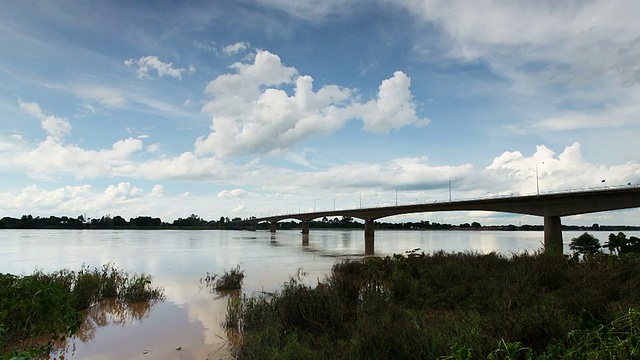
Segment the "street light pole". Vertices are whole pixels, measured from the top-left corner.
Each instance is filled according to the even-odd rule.
[[[538,169],[538,165],[540,164],[544,164],[544,162],[543,162],[536,164],[536,169],[535,167],[536,173],[536,181],[537,195],[539,196],[540,193],[539,188],[539,182]]]
[[[400,187],[404,187],[401,185],[397,186],[396,185],[395,192],[395,206],[398,206],[398,188]]]
[[[458,178],[456,177],[451,177],[449,180],[449,202],[453,201],[452,200],[451,189],[451,184],[452,180]]]

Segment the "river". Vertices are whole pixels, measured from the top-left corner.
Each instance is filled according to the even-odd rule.
[[[153,284],[165,288],[165,301],[151,306],[135,306],[125,309],[111,307],[107,304],[93,309],[81,331],[61,349],[52,352],[52,358],[79,359],[217,359],[228,358],[225,332],[221,326],[225,314],[226,298],[210,292],[200,281],[207,273],[221,273],[239,264],[245,272],[244,293],[249,295],[264,291],[272,292],[302,268],[305,282],[315,283],[326,275],[337,260],[365,257],[363,230],[312,230],[306,243],[298,230],[280,231],[274,234],[264,231],[190,231],[168,230],[159,231],[115,230],[0,230],[0,273],[29,274],[37,269],[49,272],[65,268],[77,271],[83,264],[94,268],[110,262],[130,273],[144,273],[153,276]],[[391,255],[418,248],[425,252],[441,250],[454,251],[498,252],[508,255],[514,252],[535,251],[542,248],[543,232],[471,231],[389,231],[377,230],[375,236],[375,256]],[[582,232],[563,232],[566,253],[571,238],[579,236]],[[590,232],[604,244],[610,232]],[[640,232],[626,232],[628,236],[640,236]]]

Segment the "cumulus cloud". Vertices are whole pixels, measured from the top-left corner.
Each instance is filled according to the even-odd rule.
[[[314,92],[312,77],[299,74],[295,68],[284,66],[278,56],[267,51],[258,51],[252,64],[236,63],[231,66],[235,73],[222,75],[209,83],[205,92],[213,98],[205,104],[202,111],[212,115],[212,133],[206,137],[197,138],[195,145],[196,153],[201,154],[212,153],[222,157],[250,154],[264,154],[281,152],[304,139],[317,134],[329,133],[341,128],[348,121],[358,119],[363,121],[365,130],[382,133],[408,125],[423,126],[430,120],[418,117],[410,88],[410,78],[400,71],[395,72],[392,78],[382,81],[376,98],[364,103],[358,101],[358,91],[334,85],[326,85]],[[288,85],[293,87],[293,93],[289,94],[281,88]]]
[[[104,193],[107,198],[113,200],[124,200],[132,198],[140,197],[144,193],[143,189],[134,186],[128,182],[122,182],[116,185],[110,185],[105,189]]]
[[[166,192],[163,186],[159,184],[155,184],[150,193],[151,196],[158,197],[163,195],[167,193]]]
[[[168,76],[173,78],[182,79],[183,74],[186,73],[192,74],[196,71],[195,67],[191,66],[187,69],[181,68],[174,68],[172,62],[163,62],[156,56],[145,56],[138,59],[129,59],[124,62],[127,66],[132,66],[137,67],[136,73],[138,78],[143,79],[149,79],[153,78],[150,73],[154,70],[158,77]]]
[[[429,119],[422,119],[417,116],[414,102],[410,89],[410,79],[407,75],[400,71],[396,71],[390,79],[383,80],[379,88],[377,99],[368,102],[361,107],[362,111],[361,116],[363,120],[365,129],[373,132],[386,133],[393,129],[408,125],[423,126],[429,124]]]
[[[218,198],[243,198],[248,196],[251,194],[247,191],[242,189],[237,188],[237,189],[228,190],[224,190],[220,192],[217,194]]]
[[[505,152],[493,160],[492,164],[488,166],[485,180],[490,180],[505,192],[514,191],[525,194],[531,194],[536,192],[538,183],[541,192],[560,191],[598,187],[605,185],[610,186],[623,186],[629,183],[636,184],[640,183],[640,164],[630,163],[608,166],[592,164],[583,157],[581,145],[577,142],[565,148],[559,155],[542,144],[537,146],[535,153],[528,157],[518,151],[510,152]],[[605,183],[600,182],[604,179]]]
[[[71,125],[67,119],[55,116],[56,115],[45,115],[38,104],[34,102],[25,102],[21,100],[18,100],[19,107],[32,117],[40,120],[42,128],[46,131],[50,138],[58,141],[71,132]]]
[[[130,155],[142,149],[142,141],[130,138],[118,141],[112,145],[111,149],[105,149],[96,151],[84,149],[76,145],[63,144],[50,137],[32,149],[14,153],[13,167],[25,169],[30,176],[40,179],[48,179],[66,174],[79,178],[95,178],[99,176],[123,175],[131,165]]]

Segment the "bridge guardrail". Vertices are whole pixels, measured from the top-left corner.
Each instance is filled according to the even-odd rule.
[[[593,191],[611,189],[621,189],[636,188],[640,187],[640,184],[628,184],[626,185],[621,185],[607,186],[583,188],[563,189],[559,190],[541,191],[539,195],[566,194]],[[456,199],[451,202],[456,202],[491,199],[497,199],[538,195],[537,192],[531,193],[517,193],[513,192],[509,194],[499,194],[487,196],[464,198]],[[434,201],[415,204],[403,204],[384,206],[353,208],[334,209],[335,211],[358,210],[366,210],[384,208],[391,208],[401,206],[405,206],[425,204],[448,203],[449,201],[435,200]],[[288,213],[286,214],[278,214],[273,216],[296,215]],[[314,213],[312,212],[303,212],[302,214]],[[319,213],[328,211],[316,211]]]

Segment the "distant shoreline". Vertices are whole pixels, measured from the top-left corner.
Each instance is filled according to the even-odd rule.
[[[167,225],[168,226],[146,227],[127,226],[121,227],[95,227],[91,226],[77,227],[51,226],[36,227],[24,226],[8,226],[0,227],[0,230],[151,230],[149,231],[176,230],[205,231],[220,230],[252,231],[247,229],[233,228],[220,228],[204,226],[192,227],[182,227]],[[395,231],[508,231],[544,231],[543,225],[534,225],[512,226],[507,225],[505,226],[485,226],[478,228],[468,228],[455,226],[444,228],[404,228],[400,226],[396,227],[376,227],[376,230],[382,231],[386,230]],[[578,231],[601,232],[624,231],[640,231],[640,226],[628,226],[624,225],[616,226],[601,226],[595,229],[588,226],[569,226],[562,226],[562,231]],[[310,227],[310,229],[317,230],[361,230],[364,228],[355,226],[353,227]],[[291,227],[289,228],[279,228],[278,231],[294,230],[298,230],[302,228],[298,227]],[[258,228],[257,231],[268,231],[268,228]]]

